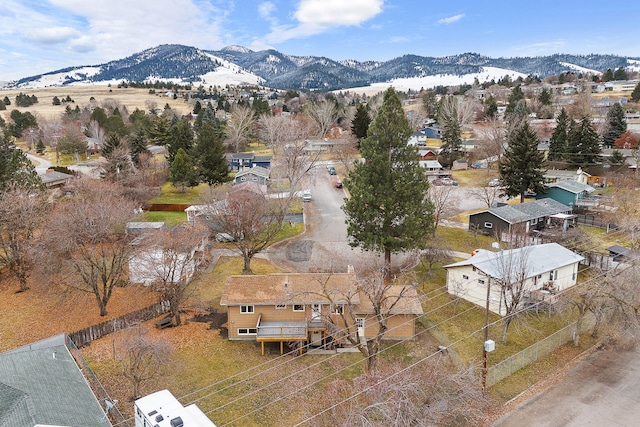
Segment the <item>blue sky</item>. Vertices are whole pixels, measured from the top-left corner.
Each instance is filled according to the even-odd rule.
[[[395,0],[70,0],[1,0],[0,5],[0,81],[12,80],[76,65],[95,65],[121,58],[160,44],[175,43],[206,49],[218,49],[235,43],[256,50],[274,48],[286,54],[325,56],[332,59],[387,60],[406,54],[442,56],[473,52],[493,57],[533,56],[557,53],[587,54],[594,53],[640,57],[640,2],[632,0],[607,2],[584,0],[580,3],[563,1],[508,2]]]

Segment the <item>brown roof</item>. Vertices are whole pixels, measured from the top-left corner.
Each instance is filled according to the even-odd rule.
[[[220,305],[238,305],[242,304],[259,305],[294,304],[330,303],[344,304],[355,291],[355,274],[351,273],[316,274],[298,273],[281,273],[283,274],[232,276],[227,277],[221,299]],[[352,298],[350,300],[355,303],[359,303]]]
[[[423,315],[423,310],[416,288],[412,286],[404,286],[396,285],[387,287],[385,294],[386,296],[384,303],[383,311],[387,311],[389,306],[393,305],[389,311],[390,314],[408,314]],[[354,312],[364,314],[373,312],[373,307],[369,298],[364,296],[360,298],[361,303]]]
[[[307,273],[287,273],[266,275],[236,276],[227,277],[221,299],[220,304],[224,306],[243,305],[311,304],[316,303],[353,304],[357,306],[356,313],[373,313],[372,305],[367,297],[357,292],[355,272],[335,274]],[[388,304],[396,303],[391,310],[391,314],[423,314],[422,306],[415,288],[411,286],[390,286],[388,290]]]

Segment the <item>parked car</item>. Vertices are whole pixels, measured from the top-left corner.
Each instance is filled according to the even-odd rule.
[[[341,180],[336,180],[334,184],[336,188],[342,188],[343,186],[343,184]]]
[[[216,241],[221,242],[233,242],[235,239],[230,234],[221,232],[219,233],[217,233],[215,237]]]
[[[456,186],[457,182],[447,177],[441,177],[443,178],[438,178],[433,181],[432,184],[437,186],[442,185],[448,186],[452,185]]]
[[[537,193],[532,191],[525,191],[524,193],[524,197],[527,198],[535,198],[537,195]]]
[[[304,190],[302,194],[302,198],[304,202],[308,202],[311,201],[312,197],[311,192],[310,190]]]
[[[331,175],[335,175],[337,174],[336,169],[332,166],[331,165],[328,169],[328,170],[330,174]]]
[[[495,178],[490,181],[489,180],[488,186],[491,187],[496,187],[501,185],[500,179],[496,178]]]

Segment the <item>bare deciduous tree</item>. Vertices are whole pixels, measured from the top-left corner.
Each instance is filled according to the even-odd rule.
[[[496,186],[492,187],[488,186],[475,187],[471,192],[472,197],[483,202],[489,208],[502,198],[502,194],[501,196],[502,189],[500,186]]]
[[[366,359],[368,372],[376,368],[381,347],[382,340],[389,329],[389,319],[398,313],[398,308],[402,312],[408,313],[413,305],[420,304],[415,288],[410,285],[400,285],[396,281],[387,279],[387,274],[384,267],[376,266],[368,266],[366,271],[358,277],[355,286],[351,287],[346,294],[341,292],[337,296],[335,291],[326,289],[323,296],[333,304],[344,304],[344,309],[338,311],[336,316],[326,316],[326,322],[329,328],[329,332],[335,334],[334,338],[340,341],[345,340],[357,348]],[[366,305],[371,313],[370,319],[375,322],[376,333],[367,338],[358,331],[362,328],[358,310],[361,305]]]
[[[329,130],[337,120],[338,116],[338,112],[335,103],[331,101],[323,100],[322,102],[316,103],[309,103],[305,113],[310,117],[311,117],[317,126],[317,136],[324,138]]]
[[[425,427],[479,425],[485,414],[488,402],[481,389],[477,380],[470,369],[454,371],[440,363],[423,362],[410,367],[393,364],[366,373],[350,382],[343,380],[337,380],[331,383],[321,407],[309,418],[310,424],[316,427],[343,425],[378,426],[414,426]]]
[[[130,382],[133,388],[133,393],[132,400],[138,399],[141,395],[141,387],[144,382],[154,379],[161,375],[171,354],[172,349],[168,343],[162,339],[149,337],[147,330],[140,327],[128,331],[128,336],[124,342],[124,350],[121,357],[121,367],[123,376]]]
[[[335,145],[333,149],[333,153],[337,159],[344,167],[346,171],[347,175],[353,167],[354,163],[359,156],[359,152],[357,148],[357,141],[351,138],[348,143],[344,144],[339,144]]]
[[[36,258],[35,254],[37,245],[36,235],[44,221],[48,205],[44,194],[15,188],[0,192],[0,264],[6,267],[10,273],[19,281],[19,293],[28,290],[27,280],[34,265]]]
[[[249,106],[239,106],[238,104],[234,104],[231,110],[231,117],[228,122],[225,130],[228,144],[232,146],[235,150],[235,152],[240,152],[245,145],[247,141],[251,136],[253,131],[253,127],[256,121],[254,112]]]
[[[187,300],[195,291],[195,287],[189,284],[201,273],[205,258],[205,238],[207,234],[203,226],[193,225],[195,226],[179,226],[169,230],[159,230],[151,234],[142,244],[134,259],[137,268],[147,281],[153,284],[155,288],[162,296],[162,300],[169,302],[170,312],[175,326],[181,326],[181,310]]]
[[[288,198],[269,198],[256,186],[251,182],[230,187],[226,185],[209,189],[205,196],[205,203],[211,211],[206,222],[213,234],[218,233],[226,233],[234,239],[231,243],[244,259],[243,274],[253,274],[251,263],[253,257],[274,242],[275,238],[282,228],[282,222],[288,206]]]
[[[476,127],[475,131],[478,135],[479,146],[477,151],[487,160],[487,166],[490,170],[492,164],[499,164],[503,154],[506,142],[506,131],[503,122],[497,118],[489,119],[483,127]]]
[[[434,222],[433,235],[435,235],[437,227],[442,219],[454,215],[456,212],[457,206],[459,203],[459,197],[455,194],[452,186],[444,186],[430,185],[428,192],[428,196],[434,207],[433,212]]]
[[[126,269],[134,248],[131,244],[131,237],[125,234],[125,224],[133,219],[135,210],[138,206],[132,201],[123,196],[121,186],[103,181],[84,179],[77,182],[78,194],[73,198],[57,205],[50,217],[47,225],[46,244],[47,252],[56,258],[49,263],[49,267],[58,269],[69,274],[62,278],[65,284],[93,294],[99,307],[101,317],[107,315],[107,305],[116,286],[126,286]]]

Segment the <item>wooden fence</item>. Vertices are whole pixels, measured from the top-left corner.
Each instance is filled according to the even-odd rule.
[[[68,337],[72,340],[76,347],[81,348],[91,343],[92,341],[107,335],[129,327],[132,325],[146,321],[154,318],[169,311],[170,306],[168,301],[163,301],[152,305],[124,315],[68,334]]]

